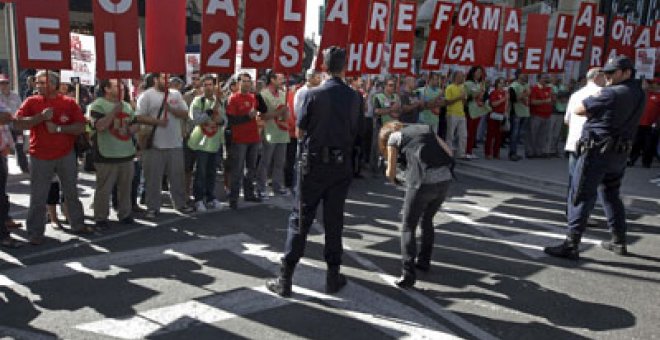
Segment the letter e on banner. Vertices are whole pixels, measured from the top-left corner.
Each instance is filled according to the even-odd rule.
[[[421,69],[425,70],[434,71],[439,70],[440,66],[440,61],[444,59],[444,57],[447,41],[451,26],[451,21],[454,10],[454,4],[445,2],[437,1],[433,18],[430,25],[429,35],[423,56],[421,65]]]
[[[246,1],[243,43],[242,68],[270,68],[273,66],[274,42],[275,37],[277,20],[272,20],[279,17],[277,13],[279,0],[251,0]]]
[[[519,67],[520,56],[519,51],[521,31],[521,9],[516,9],[506,8],[505,12],[503,34],[503,38],[501,60],[501,67],[509,69],[513,68],[516,69]]]
[[[411,66],[415,35],[415,31],[417,12],[417,3],[414,1],[403,0],[397,3],[392,34],[392,51],[390,59],[390,73],[395,74],[412,74]]]
[[[528,17],[527,22],[532,22],[535,24],[527,27],[525,46],[526,45],[522,72],[529,74],[539,74],[543,72],[544,52],[546,46],[549,20],[549,16],[544,14],[529,14]]]
[[[200,73],[207,73],[233,74],[235,70],[236,54],[236,41],[238,22],[238,0],[204,0],[202,14],[202,37],[201,48]]]
[[[168,0],[167,5],[163,5],[163,0],[146,0],[146,63],[145,68],[147,72],[159,72],[180,74],[184,74],[186,65],[185,57],[186,31],[186,0]]]
[[[71,56],[69,14],[69,2],[65,0],[21,0],[16,2],[16,11],[19,53],[20,57],[19,61],[21,68],[52,69],[71,69]]]
[[[286,74],[298,73],[302,71],[302,63],[304,43],[305,16],[306,12],[306,0],[279,0],[276,40],[274,59],[274,70]]]
[[[96,64],[98,79],[105,79],[140,78],[140,57],[139,38],[137,34],[139,28],[137,0],[122,0],[118,2],[110,0],[93,0],[94,33],[98,58]]]
[[[319,51],[317,55],[316,62],[314,66],[316,70],[321,70],[321,66],[323,62],[323,51],[331,46],[347,47],[349,35],[349,0],[330,0],[326,8],[325,19],[320,45]]]

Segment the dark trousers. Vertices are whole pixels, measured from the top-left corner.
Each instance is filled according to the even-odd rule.
[[[12,133],[15,143],[15,150],[16,160],[19,167],[23,173],[29,172],[29,162],[26,154],[24,150],[25,139],[23,135],[23,131],[14,130]]]
[[[364,121],[365,122],[364,127],[362,140],[364,141],[362,151],[362,159],[365,163],[369,163],[371,159],[372,145],[373,134],[374,126],[374,119],[371,117],[366,117]]]
[[[288,221],[288,231],[283,261],[292,266],[296,265],[304,254],[307,236],[310,228],[315,218],[318,206],[323,200],[323,224],[325,232],[325,239],[324,258],[329,267],[341,265],[341,258],[343,250],[342,241],[344,206],[352,178],[351,164],[340,165],[316,164],[312,161],[312,166],[310,171],[297,186],[295,194],[295,204]]]
[[[8,196],[6,192],[6,188],[8,176],[8,169],[7,160],[5,156],[0,156],[0,240],[7,238],[10,235],[6,227],[5,221],[6,221],[8,216],[9,210],[9,200]]]
[[[447,129],[447,120],[446,109],[442,108],[444,109],[441,109],[441,114],[437,117],[439,118],[437,134],[441,139],[446,141]]]
[[[500,154],[500,150],[502,141],[502,133],[501,131],[502,121],[487,118],[487,131],[484,151],[486,157],[491,156],[495,158],[499,158]]]
[[[195,151],[196,164],[194,172],[194,176],[193,193],[195,201],[201,201],[210,202],[216,199],[215,193],[216,171],[217,164],[216,163],[217,152],[209,153],[211,152]]]
[[[465,149],[466,154],[473,154],[473,149],[476,145],[477,135],[478,128],[482,118],[482,116],[473,118],[468,114],[466,114],[467,128],[467,136],[466,151]]]
[[[284,176],[285,186],[288,188],[293,188],[294,184],[294,172],[298,146],[298,141],[296,138],[292,138],[287,146],[285,167],[284,170]]]
[[[446,181],[434,184],[423,184],[418,188],[407,188],[404,199],[403,208],[403,221],[401,245],[403,270],[404,274],[415,276],[415,271],[414,266],[416,257],[421,262],[429,262],[431,258],[434,241],[434,233],[433,218],[441,206],[445,199],[450,181]],[[421,244],[419,253],[417,253],[417,242],[415,237],[417,226],[420,222],[421,217]]]
[[[639,125],[637,130],[633,146],[630,155],[630,161],[631,165],[635,164],[641,154],[642,164],[645,167],[650,167],[656,154],[656,149],[658,138],[657,133],[654,133],[652,126],[643,126]]]
[[[581,234],[585,231],[589,217],[598,197],[600,197],[607,220],[608,226],[613,233],[624,235],[626,231],[625,211],[623,203],[620,197],[620,187],[624,176],[626,164],[626,154],[610,152],[600,154],[596,149],[578,157],[570,177],[570,185],[568,199],[568,229],[570,234]],[[580,187],[576,201],[574,198]]]
[[[529,121],[529,117],[518,117],[511,115],[511,124],[509,144],[509,156],[517,155],[518,146],[525,141],[526,134],[528,127]]]

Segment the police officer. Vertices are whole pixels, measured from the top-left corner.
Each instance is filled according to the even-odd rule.
[[[295,196],[296,202],[289,218],[287,238],[279,276],[267,282],[267,288],[280,296],[290,296],[292,292],[292,278],[295,266],[303,255],[307,236],[319,203],[323,199],[323,221],[325,232],[325,244],[324,257],[328,267],[326,282],[326,293],[337,293],[346,283],[346,277],[340,274],[344,204],[352,178],[351,151],[361,126],[360,116],[362,101],[359,94],[343,82],[346,63],[346,53],[344,49],[332,46],[323,52],[324,66],[332,78],[319,87],[310,90],[305,96],[300,114],[297,118],[298,138],[300,142],[300,149],[298,157],[298,183]]]
[[[568,209],[568,231],[566,239],[562,244],[544,248],[545,252],[552,256],[577,260],[579,256],[578,246],[582,235],[585,230],[590,213],[597,199],[597,195],[601,197],[611,233],[611,240],[601,243],[603,248],[620,255],[627,255],[625,210],[618,191],[623,180],[627,156],[631,148],[633,135],[645,106],[645,97],[639,82],[634,79],[635,71],[632,61],[628,57],[618,56],[609,60],[603,69],[608,85],[595,95],[587,98],[576,109],[574,114],[587,116],[578,146],[578,159],[571,174],[572,178],[567,199]]]

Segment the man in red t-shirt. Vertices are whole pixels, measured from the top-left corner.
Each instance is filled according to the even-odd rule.
[[[75,138],[84,132],[85,119],[79,106],[74,100],[58,93],[59,79],[57,74],[40,71],[36,76],[37,95],[27,98],[16,113],[15,129],[30,130],[30,143],[29,152],[31,156],[30,185],[30,204],[26,222],[29,239],[31,244],[36,245],[43,243],[43,235],[45,231],[45,215],[47,199],[51,181],[55,173],[59,178],[73,231],[77,233],[90,233],[94,230],[84,225],[83,208],[78,196],[77,186],[77,161],[74,149]]]
[[[231,127],[232,135],[232,141],[230,149],[231,171],[229,201],[231,209],[237,209],[237,205],[241,184],[243,185],[244,201],[260,202],[261,200],[255,194],[254,182],[256,178],[256,173],[258,150],[261,140],[256,120],[257,113],[256,108],[257,104],[256,99],[254,94],[249,91],[252,89],[252,81],[251,76],[247,73],[241,73],[238,78],[239,91],[231,95],[227,102],[226,112]],[[244,179],[244,168],[248,168]]]
[[[550,138],[549,134],[553,104],[553,99],[552,88],[550,85],[550,76],[544,73],[540,78],[538,83],[531,89],[530,98],[530,113],[531,115],[529,127],[529,142],[526,148],[527,158],[534,158],[547,157],[549,154]]]
[[[656,79],[649,82],[647,90],[647,100],[644,112],[640,120],[638,128],[636,132],[633,146],[630,155],[628,166],[634,166],[638,158],[642,155],[642,166],[646,168],[650,168],[656,153],[656,148],[658,144],[658,139],[657,132],[660,121],[660,79]],[[653,125],[656,125],[654,133]]]

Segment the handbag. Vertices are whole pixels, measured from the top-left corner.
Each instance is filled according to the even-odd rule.
[[[140,150],[147,150],[153,148],[153,142],[155,135],[157,125],[152,126],[150,125],[142,125],[140,129],[137,134],[137,145]],[[159,119],[161,118],[168,98],[169,92],[166,92],[162,103],[159,110],[158,114],[156,118]]]

